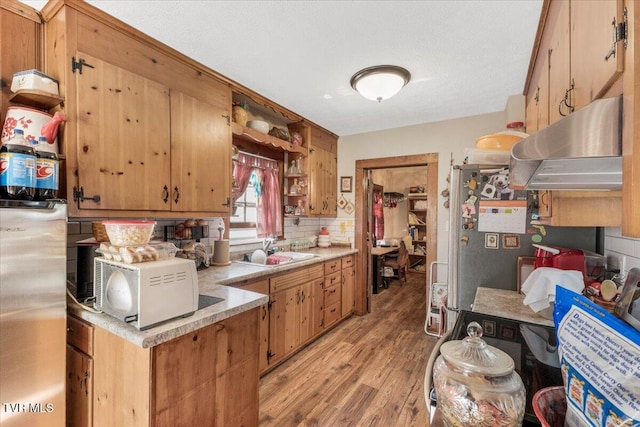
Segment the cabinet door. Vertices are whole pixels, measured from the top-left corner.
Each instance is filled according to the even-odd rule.
[[[297,302],[298,288],[295,287],[271,294],[272,307],[270,313],[269,334],[270,346],[270,364],[276,363],[298,346],[296,344],[299,328],[297,327],[298,313],[298,306]]]
[[[309,206],[308,211],[309,215],[320,215],[322,212],[322,208],[323,204],[322,201],[324,190],[323,186],[324,182],[322,179],[322,171],[323,151],[313,147],[310,147],[308,160],[309,164],[309,190],[308,194],[309,202]]]
[[[226,118],[230,115],[227,110],[204,102],[176,91],[171,91],[171,189],[172,209],[176,211],[196,211],[217,212],[228,215],[229,206],[231,171],[231,130]]]
[[[613,43],[615,31],[612,22],[620,23],[622,19],[622,0],[592,0],[588,1],[571,1],[571,73],[575,82],[575,106],[577,110],[593,100],[602,96],[605,92],[622,73],[624,68],[624,53],[621,42]]]
[[[324,328],[324,285],[325,281],[323,277],[315,279],[311,282],[312,302],[313,306],[312,329],[312,335],[316,336],[322,332]]]
[[[69,427],[80,427],[92,425],[93,374],[93,362],[91,358],[72,346],[67,345],[67,355],[66,408],[66,425]]]
[[[337,156],[334,152],[326,152],[324,166],[325,164],[324,179],[325,196],[324,198],[326,205],[324,213],[331,216],[335,216],[337,212]]]
[[[216,361],[215,426],[233,426],[258,427],[259,404],[258,385],[259,380],[257,355],[258,347],[258,334],[257,315],[258,307],[219,322],[214,325],[217,330],[215,363]],[[171,425],[205,426],[213,424],[191,422],[186,424],[166,424]],[[211,396],[204,395],[207,404],[211,406]]]
[[[550,42],[549,69],[549,124],[553,124],[565,115],[570,114],[570,110],[564,103],[565,95],[571,86],[570,53],[570,40],[569,1],[552,2],[552,7],[557,7],[557,19]],[[569,92],[568,105],[572,104],[571,92]]]
[[[83,67],[83,72],[75,75],[78,99],[77,124],[77,148],[78,158],[77,173],[78,187],[82,188],[86,197],[100,196],[99,202],[87,199],[78,203],[80,209],[141,210],[170,210],[169,198],[164,198],[170,185],[170,113],[169,90],[164,86],[78,51],[75,58],[82,59],[93,67]]]
[[[299,323],[300,327],[299,334],[299,346],[305,343],[314,336],[314,312],[313,287],[312,281],[299,286],[299,291],[300,295],[299,300]]]
[[[189,425],[208,425],[215,417],[215,408],[211,401],[216,395],[216,360],[217,344],[216,337],[217,325],[210,325],[157,346],[153,348],[152,361],[153,372],[152,377],[152,406],[151,411],[154,421],[151,425],[166,426]]]
[[[355,305],[355,268],[352,266],[342,270],[342,284],[341,307],[341,316],[343,317],[353,312]]]
[[[259,371],[264,372],[268,366],[269,336],[269,314],[268,303],[262,305],[259,310],[258,316],[259,330],[259,342],[260,340],[258,357],[259,365]],[[229,286],[238,287],[247,290],[268,295],[269,293],[269,279],[264,279],[256,282],[245,284],[233,284]]]

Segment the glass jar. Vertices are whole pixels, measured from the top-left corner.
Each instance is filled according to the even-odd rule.
[[[467,328],[468,337],[463,340],[450,341],[443,343],[433,368],[433,378],[436,394],[437,406],[441,413],[445,425],[451,427],[465,426],[488,427],[522,426],[526,402],[526,394],[522,380],[514,370],[514,361],[510,356],[501,350],[488,345],[481,338],[483,328],[476,322],[471,322]]]

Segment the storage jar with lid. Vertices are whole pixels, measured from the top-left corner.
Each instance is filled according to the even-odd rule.
[[[526,402],[526,394],[522,380],[514,370],[514,361],[508,354],[497,348],[490,346],[482,339],[482,327],[476,322],[471,322],[467,327],[468,336],[463,340],[450,341],[443,343],[433,368],[433,378],[436,394],[437,406],[441,413],[445,425],[451,427],[465,426],[488,427],[522,426]]]

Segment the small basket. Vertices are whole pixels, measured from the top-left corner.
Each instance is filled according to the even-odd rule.
[[[109,243],[110,241],[104,225],[101,221],[93,221],[92,224],[92,231],[93,235],[97,242],[104,242]]]

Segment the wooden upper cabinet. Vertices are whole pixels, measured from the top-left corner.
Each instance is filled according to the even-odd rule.
[[[526,96],[526,118],[525,127],[527,134],[532,134],[549,125],[549,53],[546,51],[541,54],[539,67],[536,67],[535,73],[530,85],[529,90]]]
[[[230,202],[231,148],[230,144],[231,132],[227,119],[229,115],[228,110],[210,104],[176,91],[171,91],[171,197],[174,210],[185,211],[218,212],[228,214]]]
[[[45,21],[45,71],[59,80],[64,104],[56,108],[67,114],[69,120],[61,128],[59,143],[63,155],[66,184],[61,196],[69,199],[69,215],[78,217],[99,216],[163,217],[227,215],[231,184],[231,135],[229,121],[231,106],[231,88],[220,80],[209,70],[194,61],[84,2],[67,0],[49,2],[42,11]]]
[[[551,7],[550,14],[557,7],[555,18],[555,26],[552,30],[551,38],[548,49],[549,69],[549,124],[554,123],[572,112],[570,108],[571,100],[570,37],[570,3],[567,1],[556,1],[551,3]]]
[[[337,139],[332,135],[327,132],[312,126],[310,134],[311,140],[309,152],[310,172],[309,201],[309,215],[316,216],[335,216],[337,213]]]
[[[35,10],[16,0],[1,0],[0,5],[0,38],[3,47],[0,53],[0,78],[2,82],[0,86],[1,94],[0,101],[0,116],[4,119],[9,102],[12,93],[10,89],[14,73],[25,70],[42,68],[42,48],[43,30],[40,17]],[[20,55],[16,54],[16,49],[9,48],[10,45],[19,47]]]
[[[571,1],[571,73],[574,80],[574,103],[576,109],[582,108],[595,99],[602,97],[611,86],[620,76],[624,69],[624,48],[621,40],[614,43],[617,25],[623,21],[623,0],[592,0],[588,1]]]
[[[85,66],[82,74],[76,72],[75,79],[78,96],[82,101],[75,104],[77,109],[72,117],[77,118],[78,188],[82,188],[86,199],[78,201],[80,209],[137,210],[169,210],[171,205],[163,199],[163,187],[170,185],[170,105],[168,88],[111,64],[107,63],[82,52],[76,52],[76,59],[81,59],[92,67]],[[96,195],[100,197],[99,201],[90,198]],[[164,194],[169,195],[168,187]]]

